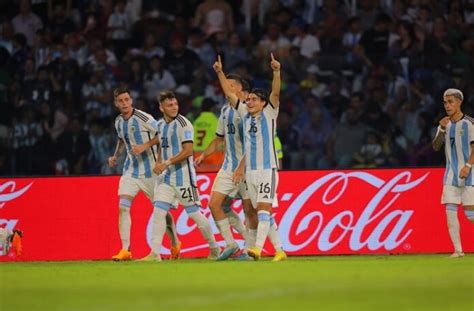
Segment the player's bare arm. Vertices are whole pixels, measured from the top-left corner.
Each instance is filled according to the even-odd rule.
[[[160,174],[164,171],[171,165],[173,165],[184,161],[188,158],[193,155],[193,143],[191,142],[186,142],[182,144],[182,149],[176,156],[172,157],[165,161],[160,163],[156,162],[153,170],[156,174]]]
[[[435,137],[432,142],[433,149],[436,151],[440,150],[444,143],[445,136],[444,136],[446,129],[447,126],[449,122],[450,118],[449,116],[446,116],[439,121],[439,129]]]
[[[159,137],[157,134],[154,138],[145,143],[141,144],[133,145],[131,149],[132,154],[136,155],[137,156],[146,150],[150,148],[155,145],[158,145],[159,143]]]
[[[233,180],[234,184],[241,184],[239,183],[243,182],[245,173],[245,156],[244,154],[238,166],[234,172],[233,175]]]
[[[217,75],[222,89],[231,106],[235,108],[237,104],[238,100],[237,96],[232,90],[223,71],[223,68],[220,55],[218,55],[218,60],[214,63],[213,68]]]
[[[466,163],[460,171],[459,173],[459,177],[462,179],[466,178],[469,174],[471,172],[472,166],[474,163],[474,143],[471,143],[471,149],[470,156]]]
[[[122,139],[118,139],[116,146],[116,148],[113,156],[109,157],[108,160],[109,167],[114,167],[117,163],[117,157],[124,151],[125,147],[125,145]]]
[[[221,149],[220,148],[224,142],[224,137],[216,136],[201,154],[198,158],[195,159],[194,164],[195,166],[199,166],[205,158],[217,151]]]
[[[273,72],[272,87],[271,93],[269,98],[271,103],[275,108],[279,107],[280,101],[280,100],[281,78],[280,73],[281,64],[275,59],[273,53],[271,53],[271,61],[270,65],[272,69]]]

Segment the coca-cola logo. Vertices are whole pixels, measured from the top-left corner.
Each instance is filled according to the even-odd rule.
[[[352,172],[348,173],[340,172],[331,173],[316,180],[303,190],[291,204],[282,217],[280,223],[280,233],[285,249],[290,252],[298,251],[312,244],[320,251],[328,251],[340,244],[348,236],[348,245],[351,251],[357,251],[365,247],[372,251],[382,249],[389,251],[394,249],[406,240],[413,230],[405,228],[414,211],[409,209],[398,209],[393,206],[402,193],[413,189],[426,179],[429,173],[427,173],[415,180],[411,181],[412,172],[406,171],[398,174],[390,180],[385,181],[369,173],[363,172]],[[297,223],[298,215],[309,198],[319,194],[321,198],[321,206],[330,207],[336,204],[349,187],[351,179],[358,179],[379,190],[369,199],[366,206],[349,206],[344,210],[338,213],[331,219],[325,219],[323,212],[319,210],[310,212]],[[305,230],[310,230],[310,236],[299,243],[292,242]],[[368,224],[375,228],[371,232],[364,232]],[[336,228],[339,233],[337,237],[331,239]],[[357,210],[362,210],[358,218],[355,214]],[[385,232],[390,224],[391,232]],[[383,200],[390,195],[389,200]],[[382,233],[386,234],[382,240]],[[362,238],[363,233],[366,238]]]
[[[32,186],[33,182],[27,185],[20,189],[16,190],[16,183],[13,181],[8,181],[1,185],[0,186],[0,208],[4,207],[6,203],[19,197],[23,194]]]
[[[429,174],[428,172],[412,181],[412,171],[403,171],[389,180],[384,180],[372,174],[365,172],[337,172],[329,173],[315,180],[297,193],[283,193],[279,196],[282,201],[290,201],[288,208],[280,218],[279,225],[279,231],[284,249],[289,252],[297,252],[309,246],[319,252],[326,252],[345,242],[351,251],[358,251],[366,247],[371,251],[381,250],[388,251],[395,249],[405,242],[413,231],[407,226],[415,210],[408,207],[400,208],[396,206],[397,201],[402,194],[415,188],[425,180]],[[363,190],[360,194],[367,203],[363,206],[340,206],[339,202],[355,182],[361,183],[376,190],[371,198]],[[214,234],[218,232],[207,205],[209,198],[209,192],[212,185],[210,177],[205,175],[198,175],[198,182],[203,207],[201,210],[212,224]],[[190,219],[183,208],[176,220],[178,234],[182,236],[187,235],[198,228]],[[181,250],[184,253],[208,247],[207,243],[196,245],[191,245],[184,243],[186,247]],[[147,243],[151,246],[151,218],[147,228]],[[235,204],[243,220],[243,214],[239,200]],[[336,214],[329,212],[335,205],[339,208]],[[162,247],[162,254],[169,254],[169,249]],[[311,198],[313,203],[310,207],[308,202]],[[273,211],[278,214],[278,208]],[[238,240],[241,245],[244,241]]]

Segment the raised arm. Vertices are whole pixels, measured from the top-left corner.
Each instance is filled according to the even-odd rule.
[[[275,59],[273,53],[271,53],[271,67],[273,71],[272,88],[271,93],[269,98],[270,102],[273,106],[275,108],[279,107],[280,101],[280,93],[281,83],[280,70],[281,66],[279,62]]]
[[[235,108],[237,106],[238,98],[231,88],[223,71],[221,59],[220,55],[218,55],[218,60],[214,63],[213,68],[217,75],[222,89],[231,106]]]
[[[439,121],[439,126],[435,137],[432,142],[432,146],[435,151],[439,151],[443,145],[445,141],[445,135],[446,127],[449,122],[449,117],[445,117]]]

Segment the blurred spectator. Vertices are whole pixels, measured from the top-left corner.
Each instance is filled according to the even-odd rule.
[[[226,72],[230,72],[239,64],[244,63],[248,60],[248,56],[246,51],[241,45],[241,39],[237,33],[231,33],[228,44],[224,45],[222,59],[224,63],[224,68]]]
[[[36,38],[36,32],[43,28],[43,23],[39,17],[31,11],[31,7],[30,0],[19,0],[19,6],[20,12],[17,16],[12,19],[12,23],[15,34],[22,33],[26,38],[26,42],[28,46],[33,46]]]
[[[223,0],[206,0],[198,6],[195,14],[194,23],[195,26],[199,26],[205,32],[207,36],[209,36],[217,32],[223,32],[228,33],[234,30],[233,14],[231,6],[227,2]]]
[[[89,136],[87,132],[83,129],[83,125],[77,116],[70,121],[68,129],[59,136],[56,145],[56,174],[62,174],[69,172],[74,175],[78,175],[87,173],[87,160],[90,149]]]
[[[383,150],[378,137],[375,132],[368,132],[365,142],[362,146],[359,152],[355,153],[353,158],[354,164],[353,168],[372,168],[379,167],[384,164]]]
[[[175,80],[172,74],[168,70],[164,69],[162,60],[159,56],[154,56],[151,60],[150,67],[149,71],[145,75],[144,83],[144,87],[148,101],[155,102],[158,94],[164,90],[170,90],[174,89],[177,85]]]
[[[166,52],[166,57],[165,55],[164,62],[166,63],[169,70],[172,74],[178,86],[185,84],[189,84],[192,82],[193,76],[200,63],[199,57],[192,51],[187,48],[186,47],[184,38],[179,36],[175,36],[171,39],[170,46],[170,50]]]
[[[302,21],[296,20],[292,22],[292,23],[288,31],[288,35],[293,38],[292,45],[298,47],[301,55],[308,59],[314,59],[321,50],[320,42],[317,37],[313,35],[308,33],[306,25]]]
[[[3,47],[11,56],[13,53],[13,40],[14,32],[12,23],[9,21],[4,21],[2,24],[1,28],[0,47]]]
[[[73,22],[69,17],[71,12],[67,10],[63,3],[58,3],[53,6],[53,1],[48,1],[48,14],[49,22],[46,27],[55,42],[59,42],[63,41],[64,36],[74,32],[76,28]]]
[[[324,157],[318,162],[318,167],[325,169],[332,167],[341,168],[349,168],[352,164],[353,155],[358,151],[359,151],[366,136],[367,128],[365,124],[361,123],[354,108],[350,107],[346,110],[347,122],[336,126],[327,141]]]

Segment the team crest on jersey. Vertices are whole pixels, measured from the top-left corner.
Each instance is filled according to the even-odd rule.
[[[134,132],[136,131],[136,127],[135,126],[131,126],[131,131]]]
[[[187,139],[192,139],[193,137],[193,133],[190,131],[188,130],[184,132],[184,138]]]
[[[461,129],[459,133],[459,136],[463,136],[464,134],[464,130]]]

